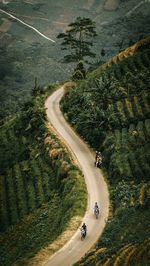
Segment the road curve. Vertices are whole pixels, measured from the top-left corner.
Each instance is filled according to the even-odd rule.
[[[45,103],[46,111],[48,119],[56,131],[59,136],[63,139],[70,150],[74,155],[77,160],[80,167],[84,175],[88,193],[88,203],[87,210],[83,218],[83,222],[87,223],[87,236],[85,240],[81,242],[80,235],[80,230],[78,230],[68,242],[58,251],[54,254],[44,266],[71,266],[81,258],[92,246],[98,239],[102,232],[106,223],[108,217],[109,207],[109,195],[107,185],[104,179],[100,170],[94,167],[94,156],[89,148],[75,133],[68,124],[64,118],[61,112],[59,107],[59,103],[64,93],[64,88],[62,87],[56,91],[47,99]],[[100,216],[98,220],[96,220],[93,214],[93,207],[96,200],[100,207]]]

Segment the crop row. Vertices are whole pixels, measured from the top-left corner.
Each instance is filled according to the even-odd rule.
[[[20,135],[18,138],[16,135],[16,133],[13,127],[11,127],[7,129],[1,129],[0,135],[1,141],[0,146],[1,152],[0,159],[1,169],[1,174],[7,175],[6,174],[6,172],[8,168],[12,168],[14,164],[21,160],[24,160],[25,156],[25,152],[28,150],[27,145],[23,145],[25,144],[25,137],[21,137],[23,138],[21,139]],[[22,140],[23,139],[24,139],[24,143],[22,143]]]
[[[113,75],[117,80],[120,80],[125,77],[123,76],[131,73],[130,80],[129,78],[128,83],[132,83],[132,78],[134,79],[133,75],[132,74],[136,73],[136,78],[137,80],[139,75],[140,77],[142,72],[144,74],[150,66],[150,56],[148,51],[144,51],[143,53],[139,53],[136,55],[131,56],[126,58],[123,60],[118,57],[116,58],[114,62],[112,60],[111,66],[112,64],[112,68],[108,68],[106,72],[107,73],[109,78]]]
[[[137,192],[136,195],[131,194],[130,199],[130,206],[133,207],[137,207],[135,206],[142,207],[143,207],[149,202],[150,198],[150,188],[149,184],[143,183],[145,184],[142,184],[138,190],[138,194]]]
[[[115,141],[117,143],[121,145],[129,145],[134,146],[140,144],[141,142],[145,143],[148,142],[150,135],[150,119],[146,119],[145,121],[139,121],[136,125],[134,124],[130,124],[128,128],[122,128],[121,130],[117,129],[114,131]]]
[[[14,224],[27,214],[28,214],[38,208],[44,203],[50,200],[51,196],[51,178],[53,178],[53,173],[49,166],[45,163],[43,164],[42,158],[36,159],[38,160],[33,160],[29,163],[28,161],[24,161],[20,164],[16,164],[13,168],[8,170],[6,176],[1,176],[0,180],[1,184],[0,189],[0,213],[2,218],[1,223],[1,228],[4,229],[9,225]]]
[[[148,237],[143,243],[131,244],[132,243],[127,244],[121,248],[115,253],[112,254],[108,256],[104,255],[105,251],[107,254],[107,249],[105,248],[101,248],[96,250],[96,252],[89,255],[85,264],[84,262],[79,265],[90,265],[102,266],[100,265],[107,266],[120,266],[125,265],[123,266],[138,265],[148,265],[148,259],[147,261],[150,244],[150,240]],[[102,258],[101,256],[102,254]]]
[[[144,93],[148,93],[150,86],[150,82],[149,71],[141,71],[137,73],[127,72],[126,71],[123,75],[121,74],[119,66],[117,66],[116,65],[115,70],[110,70],[105,73],[103,73],[101,77],[104,84],[104,89],[107,90],[108,90],[109,96],[112,90],[112,85],[116,85],[115,86],[116,91],[120,89],[121,87],[124,91],[124,94],[128,96],[126,97],[131,97],[141,95]],[[93,86],[90,82],[89,85],[89,86]],[[96,80],[99,80],[98,76]],[[98,85],[97,83],[96,81],[96,85]],[[116,93],[115,96],[116,98]],[[120,76],[120,80],[119,78]],[[108,87],[107,85],[108,83]]]
[[[126,126],[130,124],[130,123],[134,123],[138,121],[139,120],[143,120],[147,117],[148,118],[150,114],[150,107],[148,102],[148,98],[146,94],[144,94],[140,97],[135,96],[129,99],[130,98],[125,98],[119,101],[114,102],[110,104],[109,105],[107,111],[109,117],[110,115],[110,123],[114,126],[120,127],[121,126]]]
[[[8,147],[12,146],[10,147],[14,148],[15,147],[16,154],[19,150],[20,148],[20,138],[17,137],[15,131],[13,127],[10,127],[9,130],[5,131],[5,135],[3,137],[3,141],[7,143]]]
[[[137,178],[139,179],[148,177],[148,174],[150,170],[149,154],[148,150],[149,146],[150,128],[150,121],[148,118],[147,120],[138,122],[137,125],[132,124],[127,128],[122,128],[121,130],[117,129],[112,133],[108,134],[104,142],[105,149],[104,156],[104,161],[109,168],[109,172],[110,176],[114,177],[119,176],[131,178]]]
[[[122,248],[115,254],[114,254],[103,263],[103,266],[111,266],[111,265],[115,266],[119,266],[123,265],[126,266],[133,265],[132,263],[136,262],[137,264],[139,261],[140,265],[148,265],[148,264],[144,264],[145,263],[145,259],[147,257],[149,248],[150,246],[150,239],[149,239],[140,244],[129,244]],[[98,264],[96,265],[100,265],[102,264]],[[140,263],[144,263],[142,264]],[[147,260],[146,262],[147,263]]]

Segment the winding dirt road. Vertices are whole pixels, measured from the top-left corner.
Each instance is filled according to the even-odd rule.
[[[37,33],[44,38],[50,41],[55,43],[56,42],[52,39],[48,37],[42,33],[34,27],[26,23],[15,16],[9,13],[2,9],[0,9],[0,13],[1,12],[17,21],[29,28],[36,32]]]
[[[64,140],[72,154],[74,155],[84,175],[87,187],[88,193],[88,205],[87,210],[83,218],[83,222],[87,223],[87,236],[85,240],[81,242],[80,235],[80,230],[78,230],[70,240],[58,251],[53,255],[45,265],[46,266],[71,266],[81,258],[92,246],[97,241],[103,230],[105,226],[108,217],[109,207],[109,196],[107,186],[105,181],[100,170],[94,167],[94,155],[87,145],[80,139],[70,127],[64,118],[60,110],[59,105],[60,99],[62,98],[64,91],[63,87],[52,94],[46,101],[45,105],[48,119],[58,134]],[[100,215],[97,221],[93,214],[93,207],[96,200],[100,207]]]

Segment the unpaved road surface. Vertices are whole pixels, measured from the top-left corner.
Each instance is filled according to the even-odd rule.
[[[68,240],[67,244],[53,255],[45,265],[46,266],[70,266],[74,263],[78,261],[92,246],[98,239],[102,232],[105,226],[108,217],[109,205],[109,196],[107,186],[105,181],[99,168],[94,167],[94,155],[87,145],[80,139],[70,127],[64,118],[60,110],[59,105],[60,99],[62,98],[64,91],[63,87],[52,94],[46,101],[45,105],[47,109],[47,115],[48,119],[55,129],[58,134],[63,140],[74,155],[77,160],[80,167],[84,175],[88,193],[88,205],[87,210],[83,219],[87,226],[87,238],[81,241],[80,236],[80,232],[79,228],[72,238]],[[97,221],[93,213],[93,207],[96,200],[100,207],[100,215]]]

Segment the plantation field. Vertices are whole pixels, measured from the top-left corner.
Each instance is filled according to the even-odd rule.
[[[111,201],[110,216],[108,223],[101,238],[95,246],[77,265],[103,265],[108,266],[115,265],[148,265],[150,246],[149,237],[150,227],[149,223],[150,215],[149,209],[150,197],[150,184],[149,180],[150,166],[150,109],[149,88],[150,82],[149,78],[150,64],[150,60],[149,37],[147,39],[137,43],[137,48],[133,54],[127,56],[127,50],[119,54],[104,66],[91,73],[85,81],[78,82],[76,87],[66,91],[66,95],[62,101],[61,106],[65,116],[70,122],[81,136],[94,148],[101,151],[103,156],[103,170],[107,177],[110,190],[110,197]]]
[[[87,202],[86,189],[83,177],[77,166],[75,166],[65,147],[61,145],[54,132],[48,130],[44,106],[45,94],[39,94],[35,97],[23,107],[21,113],[9,120],[0,127],[0,136],[1,140],[0,145],[0,163],[1,167],[0,172],[0,265],[27,265],[29,258],[31,258],[42,249],[51,244],[67,227],[71,219],[78,218],[78,226],[85,211]],[[51,93],[52,89],[47,92]]]
[[[12,115],[15,112],[19,111],[23,102],[31,98],[31,91],[34,85],[35,78],[38,77],[38,83],[44,86],[48,83],[61,81],[69,78],[73,71],[74,65],[70,64],[63,65],[62,60],[64,53],[60,48],[60,41],[56,38],[58,34],[65,31],[69,23],[75,20],[77,16],[88,17],[96,22],[96,29],[98,34],[92,50],[96,53],[96,58],[90,62],[95,63],[105,61],[109,58],[118,53],[119,49],[123,49],[143,36],[148,36],[149,32],[149,15],[150,7],[149,3],[145,4],[138,8],[129,15],[127,15],[141,0],[118,1],[117,8],[108,11],[105,7],[105,0],[97,1],[90,1],[82,0],[70,1],[66,0],[52,1],[47,0],[41,1],[37,0],[33,1],[24,1],[12,0],[14,1],[0,1],[0,8],[22,20],[37,29],[57,42],[53,43],[45,39],[30,29],[9,17],[1,12],[0,13],[0,63],[1,67],[0,74],[0,88],[1,92],[0,105],[0,118],[2,119],[8,115]],[[105,49],[106,55],[102,58],[100,54],[103,47]],[[8,4],[3,3],[8,2]]]

